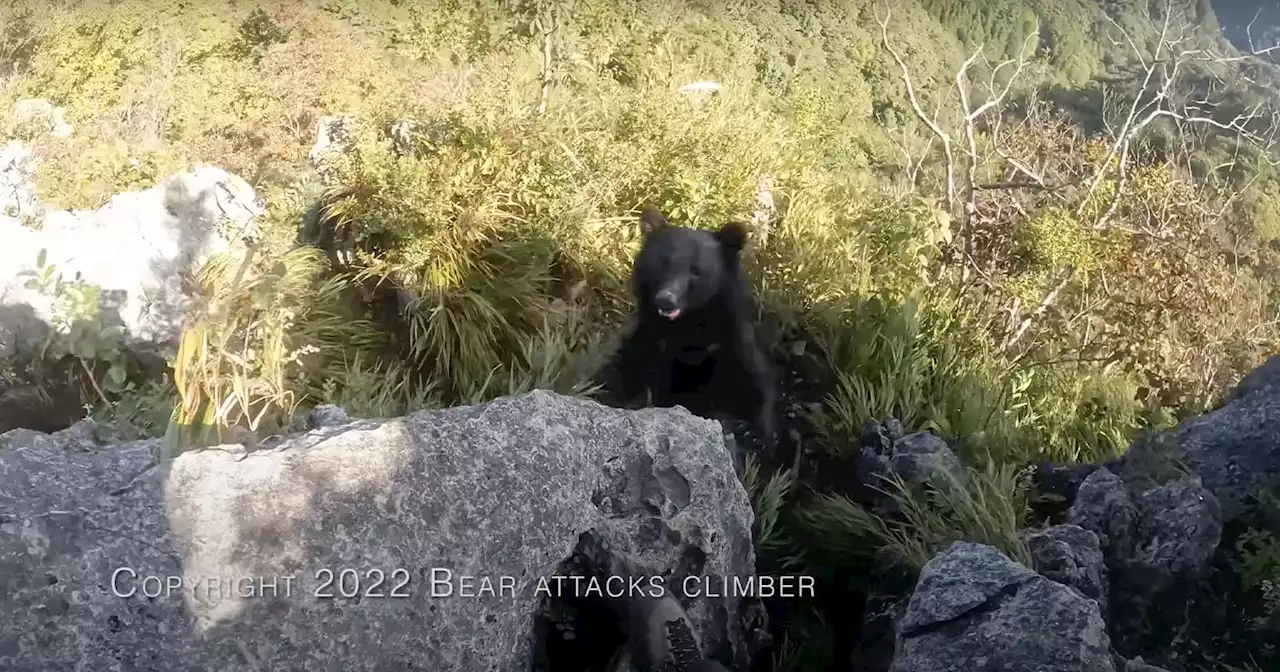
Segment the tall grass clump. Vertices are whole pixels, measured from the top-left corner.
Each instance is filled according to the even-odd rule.
[[[254,247],[241,256],[225,252],[209,259],[196,275],[194,293],[200,299],[187,318],[172,370],[179,397],[167,437],[170,451],[227,439],[227,430],[238,427],[255,433],[285,427],[303,398],[325,381],[338,379],[343,372],[333,358],[335,353],[360,351],[378,352],[384,347],[383,336],[369,321],[354,318],[345,307],[347,282],[343,277],[325,277],[327,263],[321,250],[306,246],[263,258]]]
[[[940,473],[927,485],[919,486],[910,484],[895,476],[887,479],[879,490],[895,504],[896,516],[879,515],[839,494],[824,494],[798,510],[796,517],[801,529],[824,540],[821,552],[823,556],[847,554],[849,558],[865,557],[869,554],[884,555],[895,565],[910,571],[917,571],[932,558],[955,542],[961,540],[991,545],[1025,566],[1031,566],[1030,554],[1019,533],[1028,522],[1029,510],[1027,473],[1013,465],[988,464],[980,468],[968,467],[957,473]]]

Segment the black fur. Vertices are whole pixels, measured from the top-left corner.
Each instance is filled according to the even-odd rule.
[[[623,395],[628,402],[651,393],[651,405],[661,407],[681,405],[694,414],[726,422],[746,424],[761,446],[771,451],[776,440],[776,376],[757,342],[750,286],[740,260],[747,234],[742,224],[730,223],[715,232],[672,226],[658,210],[649,208],[640,216],[644,241],[633,267],[632,280],[638,308],[635,328],[621,347],[618,365]]]

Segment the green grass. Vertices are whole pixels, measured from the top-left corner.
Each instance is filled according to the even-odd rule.
[[[989,465],[984,468],[970,468],[925,487],[915,487],[894,476],[877,489],[896,504],[898,516],[882,517],[841,495],[825,494],[796,514],[801,528],[824,539],[823,553],[853,559],[872,553],[884,556],[888,563],[915,571],[957,540],[964,540],[987,544],[999,549],[1016,561],[1031,566],[1030,554],[1018,533],[1028,524],[1027,478],[1025,473],[1010,465]]]

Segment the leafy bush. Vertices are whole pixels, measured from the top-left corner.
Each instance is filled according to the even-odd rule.
[[[73,357],[84,371],[88,384],[102,403],[110,405],[115,397],[132,389],[133,383],[129,380],[130,368],[124,345],[125,325],[108,323],[102,312],[101,287],[78,280],[67,281],[54,265],[47,263],[47,251],[43,249],[38,254],[34,271],[24,271],[21,275],[28,277],[25,286],[53,299],[50,332],[39,355],[41,359],[59,359],[65,356]],[[107,368],[102,373],[100,364]]]

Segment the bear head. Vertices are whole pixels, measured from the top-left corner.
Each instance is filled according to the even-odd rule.
[[[731,223],[714,232],[671,225],[659,211],[653,208],[646,208],[641,215],[642,246],[633,267],[633,288],[642,310],[655,312],[662,317],[671,320],[709,305],[719,299],[737,283],[740,258],[746,239],[746,228],[740,223]]]

